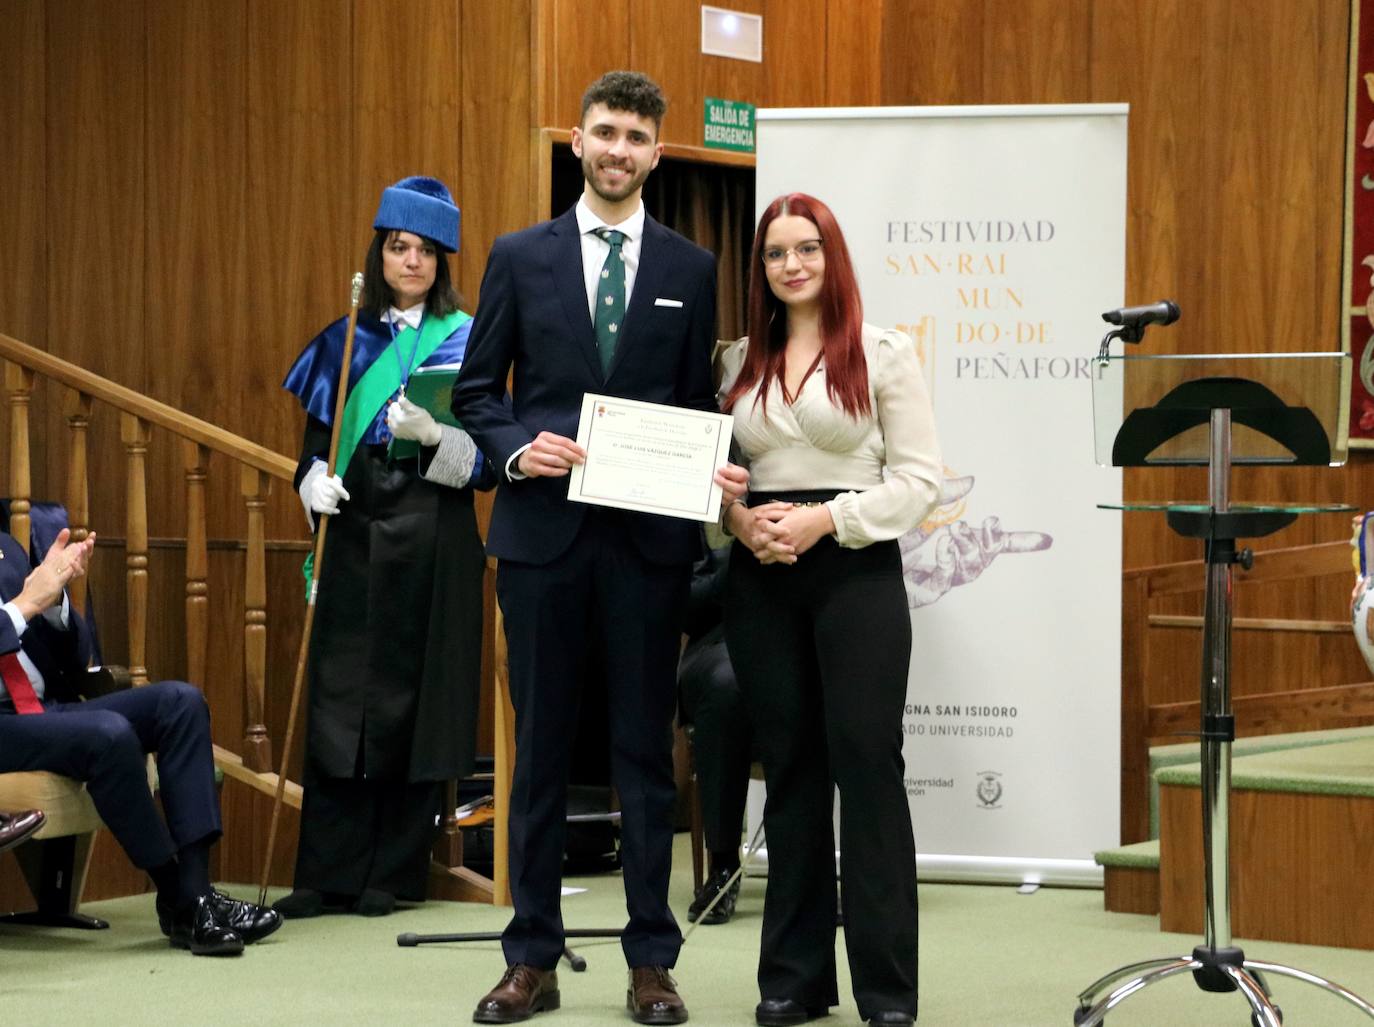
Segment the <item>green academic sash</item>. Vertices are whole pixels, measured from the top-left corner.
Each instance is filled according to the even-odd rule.
[[[400,362],[379,356],[353,387],[347,398],[340,433],[336,472],[342,477],[360,440],[379,412],[402,385]],[[422,322],[411,367],[421,365],[456,329],[472,317],[459,309],[442,318],[426,317]],[[415,330],[407,327],[395,336],[393,347]]]

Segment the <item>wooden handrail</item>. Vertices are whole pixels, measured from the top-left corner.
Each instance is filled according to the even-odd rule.
[[[82,394],[109,404],[124,413],[198,443],[281,480],[293,481],[297,465],[296,460],[254,443],[216,426],[86,370],[0,332],[0,357],[20,366],[66,385]]]
[[[146,631],[149,620],[149,549],[148,510],[147,458],[154,425],[177,437],[186,496],[185,628],[188,680],[204,681],[209,653],[209,549],[216,548],[206,536],[207,479],[212,451],[239,463],[239,492],[245,511],[243,622],[244,735],[240,754],[215,746],[215,762],[229,777],[265,795],[274,795],[278,783],[266,721],[268,550],[287,547],[266,541],[266,511],[273,480],[292,482],[298,462],[1,333],[0,346],[9,415],[11,456],[9,483],[11,532],[25,547],[29,546],[31,497],[30,407],[36,374],[64,385],[63,410],[70,434],[65,496],[74,539],[88,537],[89,517],[87,438],[93,400],[105,403],[118,411],[126,468],[125,540],[102,536],[106,542],[122,541],[125,552],[126,598],[130,671],[137,685],[148,681]],[[461,865],[461,837],[453,824],[445,859],[431,864],[431,877],[444,897],[510,903],[504,852],[505,831],[498,828],[496,885]],[[504,815],[509,789],[510,714],[507,700],[503,770],[494,786],[499,807]],[[287,781],[284,793],[287,805],[301,808],[301,785]]]
[[[264,722],[266,667],[266,548],[263,528],[266,499],[273,480],[293,481],[296,461],[22,342],[0,332],[0,358],[3,362],[10,415],[10,532],[24,547],[29,544],[31,498],[30,405],[37,374],[64,385],[63,410],[70,433],[65,498],[74,539],[88,536],[89,514],[87,436],[93,401],[105,402],[119,413],[120,441],[126,453],[125,563],[129,669],[135,685],[146,683],[149,565],[147,456],[154,424],[181,439],[187,496],[186,628],[188,679],[203,682],[206,669],[208,629],[208,575],[205,485],[211,451],[240,463],[247,522],[244,641],[245,737],[236,772],[272,776],[271,745]]]

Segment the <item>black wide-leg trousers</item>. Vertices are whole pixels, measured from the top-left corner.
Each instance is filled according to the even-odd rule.
[[[437,836],[445,789],[445,782],[409,782],[402,780],[328,777],[307,756],[304,775],[304,793],[294,883],[296,889],[313,889],[335,897],[356,898],[368,889],[384,892],[404,901],[422,902],[426,899],[431,846]]]
[[[671,731],[676,702],[676,669],[691,566],[657,564],[646,560],[629,538],[617,511],[590,510],[576,539],[565,553],[545,565],[528,565],[504,560],[498,565],[497,592],[505,623],[516,746],[509,821],[509,869],[514,915],[502,938],[507,964],[523,963],[546,969],[555,968],[565,946],[560,893],[565,844],[568,773],[583,677],[589,651],[603,651],[607,690],[612,782],[621,806],[621,855],[628,916],[621,943],[629,967],[675,965],[682,936],[668,905],[675,796]]]
[[[731,555],[725,615],[727,645],[757,736],[767,787],[764,824],[770,858],[758,974],[761,997],[794,1000],[809,1008],[836,1005],[833,786],[838,784],[841,805],[840,850],[841,898],[850,971],[859,1014],[865,1021],[880,1010],[916,1013],[918,941],[915,851],[904,785],[901,728],[911,644],[910,623],[896,541],[848,550],[827,537],[792,565],[762,565],[740,543]]]

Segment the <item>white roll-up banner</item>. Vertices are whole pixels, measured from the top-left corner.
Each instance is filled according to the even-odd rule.
[[[757,209],[788,192],[812,193],[833,209],[853,257],[868,323],[902,329],[914,338],[930,385],[946,475],[941,507],[902,543],[914,641],[903,725],[906,784],[922,879],[1101,884],[1091,853],[1119,843],[1121,515],[1095,506],[1121,499],[1121,472],[1094,464],[1091,364],[1105,328],[1099,314],[1122,305],[1125,265],[1127,107],[1115,105],[778,109],[757,111]],[[751,837],[760,811],[751,803]],[[856,647],[883,641],[856,637]]]

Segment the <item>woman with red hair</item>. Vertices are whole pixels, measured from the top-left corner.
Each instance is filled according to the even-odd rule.
[[[795,192],[772,201],[760,220],[753,246],[747,336],[723,353],[722,408],[734,415],[734,439],[750,472],[750,494],[726,508],[723,525],[738,540],[730,564],[725,620],[728,650],[754,724],[768,790],[764,819],[769,851],[769,875],[760,952],[757,1022],[766,1026],[804,1023],[836,1006],[834,844],[831,820],[833,787],[841,792],[840,837],[843,919],[854,994],[861,1018],[875,1025],[911,1025],[917,1009],[917,910],[915,854],[904,784],[901,724],[912,638],[897,538],[919,524],[936,503],[942,468],[927,389],[913,343],[905,335],[866,324],[849,253],[833,213],[816,198]]]

